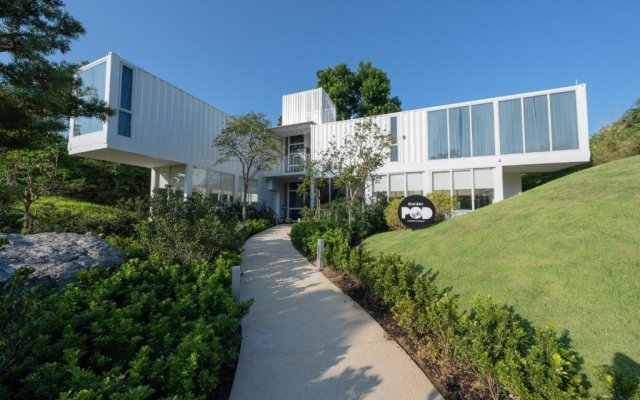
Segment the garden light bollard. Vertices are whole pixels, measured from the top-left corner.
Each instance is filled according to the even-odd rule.
[[[323,269],[322,260],[322,255],[324,248],[324,239],[320,238],[319,237],[317,244],[317,266],[318,270],[322,270]]]
[[[240,266],[234,266],[231,268],[232,274],[232,294],[236,301],[238,301],[240,296],[240,283],[241,271]]]

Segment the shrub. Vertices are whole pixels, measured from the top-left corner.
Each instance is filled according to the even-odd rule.
[[[390,231],[401,230],[406,228],[398,216],[398,209],[403,199],[395,199],[389,203],[389,205],[385,208],[384,215],[387,225]]]
[[[26,273],[16,273],[0,291],[0,314],[2,356],[0,360],[0,394],[7,398],[125,398],[134,399],[151,398],[212,398],[219,383],[218,372],[237,359],[240,344],[239,319],[248,312],[249,303],[236,303],[231,296],[228,279],[229,266],[237,262],[237,254],[223,255],[213,264],[205,262],[191,263],[185,265],[160,262],[153,256],[147,261],[132,260],[114,272],[95,269],[80,273],[77,282],[66,287],[63,292],[53,292],[45,296],[25,289]]]
[[[241,223],[239,227],[243,240],[247,240],[250,237],[274,225],[274,219],[248,219]]]
[[[223,250],[239,251],[242,244],[242,236],[237,228],[238,220],[226,210],[218,207],[212,202],[195,193],[185,201],[182,192],[169,189],[156,189],[151,200],[151,219],[142,221],[138,227],[141,242],[147,251],[158,256],[162,261],[179,261],[183,263],[191,261],[211,261]]]
[[[435,221],[441,221],[447,218],[451,215],[453,205],[452,198],[448,193],[440,192],[431,192],[426,197],[434,204],[436,212],[435,213]]]

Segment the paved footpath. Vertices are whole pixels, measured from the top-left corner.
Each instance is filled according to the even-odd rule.
[[[245,243],[242,265],[241,298],[255,300],[250,312],[242,322],[243,338],[240,357],[231,394],[231,400],[262,399],[321,399],[325,400],[354,399],[443,399],[429,380],[395,341],[386,339],[382,328],[358,305],[345,295],[294,249],[289,239],[290,226],[280,225],[254,236]]]

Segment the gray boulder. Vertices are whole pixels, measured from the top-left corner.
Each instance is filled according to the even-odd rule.
[[[80,271],[95,268],[117,268],[127,261],[127,258],[122,252],[103,240],[89,234],[85,235],[70,233],[42,233],[31,235],[19,235],[15,234],[3,235],[7,240],[0,241],[0,282],[4,282],[18,269],[22,267],[30,267],[36,270],[31,276],[51,287],[60,287],[75,280],[76,274]],[[9,242],[3,246],[2,242]]]

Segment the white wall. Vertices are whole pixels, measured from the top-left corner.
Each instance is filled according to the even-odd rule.
[[[506,171],[503,175],[503,191],[505,199],[520,193],[522,192],[521,177],[521,173],[506,173]]]
[[[317,88],[311,90],[285,95],[282,98],[282,125],[287,125],[308,122],[312,122],[319,124],[335,121],[336,117],[336,108],[332,101],[322,88]]]

